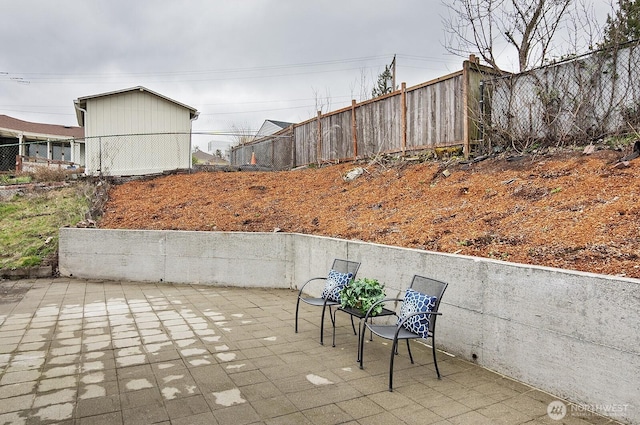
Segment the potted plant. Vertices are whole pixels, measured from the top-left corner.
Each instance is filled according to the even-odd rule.
[[[344,287],[340,293],[341,308],[353,308],[359,310],[364,316],[373,304],[385,298],[384,285],[380,283],[377,279],[365,278],[361,278]],[[372,317],[383,311],[383,305],[381,302],[371,313]]]

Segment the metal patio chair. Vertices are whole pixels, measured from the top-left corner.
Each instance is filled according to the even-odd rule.
[[[447,283],[421,276],[415,275],[409,288],[406,292],[404,298],[393,298],[381,300],[370,308],[362,322],[367,326],[364,330],[369,329],[372,334],[385,339],[392,340],[391,353],[389,369],[389,391],[393,391],[393,376],[394,358],[398,353],[398,340],[406,340],[410,361],[414,363],[409,343],[409,339],[424,339],[431,338],[434,364],[438,379],[442,379],[437,364],[435,340],[436,317],[441,314],[438,310],[442,297],[448,285]],[[400,301],[400,313],[396,324],[386,325],[378,325],[368,322],[370,312],[378,303]],[[360,368],[363,369],[364,345],[364,340],[366,332],[362,332],[359,341],[360,347],[359,354]]]
[[[298,321],[300,301],[313,306],[322,307],[321,323],[320,328],[320,343],[323,344],[324,320],[326,308],[329,307],[329,316],[333,323],[332,307],[340,304],[339,300],[332,299],[326,296],[327,286],[332,271],[335,272],[348,275],[349,283],[354,279],[360,266],[359,262],[338,259],[334,259],[328,276],[324,277],[315,277],[308,280],[300,287],[299,293],[297,299],[295,318],[295,332],[298,333]],[[303,292],[307,286],[313,282],[319,281],[325,281],[325,288],[320,297],[305,297]],[[352,324],[355,333],[355,326],[352,320]]]

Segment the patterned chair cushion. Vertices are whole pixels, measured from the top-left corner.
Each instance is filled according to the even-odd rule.
[[[431,312],[436,305],[437,297],[429,296],[408,288],[403,301],[397,323],[398,324],[410,314],[421,312]],[[403,324],[403,327],[412,332],[418,334],[422,338],[427,338],[429,335],[430,315],[417,315],[410,318]]]
[[[321,297],[330,301],[340,302],[340,291],[349,284],[353,276],[353,273],[344,273],[338,272],[334,270],[330,270],[328,276],[326,280],[325,286],[322,292]]]

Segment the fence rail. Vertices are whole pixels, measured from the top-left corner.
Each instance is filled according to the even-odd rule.
[[[410,154],[417,151],[462,144],[466,156],[475,148],[477,154],[490,153],[497,147],[526,151],[544,144],[562,145],[577,142],[584,143],[608,136],[640,132],[640,41],[635,41],[615,48],[603,50],[524,73],[498,77],[488,68],[479,65],[473,57],[463,63],[463,70],[411,88],[402,87],[400,91],[361,103],[352,102],[350,107],[317,116],[281,132],[232,149],[231,164],[240,165],[255,155],[259,163],[278,169],[285,169],[309,164],[366,158],[381,154]]]
[[[470,119],[469,111],[479,111],[479,81],[491,72],[489,68],[479,65],[473,57],[463,63],[463,69],[440,78],[409,88],[403,83],[401,89],[393,93],[360,103],[353,101],[351,106],[324,114],[319,111],[317,116],[277,133],[246,144],[233,147],[231,151],[231,164],[243,165],[255,157],[258,163],[278,169],[286,169],[315,163],[334,162],[370,157],[380,154],[397,154],[404,155],[417,151],[462,144],[468,154],[471,145],[478,137],[478,126]]]

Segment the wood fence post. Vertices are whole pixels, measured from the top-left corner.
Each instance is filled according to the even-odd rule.
[[[319,165],[321,163],[322,141],[322,128],[321,121],[322,113],[321,111],[317,111],[317,133],[318,131],[317,139],[316,160],[316,161]]]
[[[402,134],[402,144],[401,148],[403,157],[405,156],[407,139],[407,115],[406,92],[406,82],[402,82],[401,87],[401,116],[402,130],[401,128]]]
[[[275,164],[276,162],[276,155],[275,157],[276,152],[275,145],[278,140],[279,142],[279,139],[272,139],[271,142],[271,164],[273,168],[276,168]]]
[[[470,93],[469,86],[470,82],[469,79],[469,75],[470,61],[466,60],[463,61],[462,80],[463,113],[463,152],[465,159],[468,159],[470,154],[469,127],[469,113],[468,109],[469,105],[469,100],[468,98]]]
[[[357,142],[357,131],[356,108],[356,100],[352,99],[351,117],[352,119],[352,133],[353,149],[354,155],[353,160],[357,159],[358,155]]]
[[[290,168],[296,168],[297,166],[297,145],[295,135],[295,124],[292,124],[289,128],[290,133],[291,153],[292,156],[291,161],[292,167]]]

